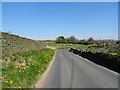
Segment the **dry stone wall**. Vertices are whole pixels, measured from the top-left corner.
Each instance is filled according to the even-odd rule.
[[[33,50],[37,50],[41,48],[45,48],[46,46],[46,44],[42,42],[37,42],[33,40],[26,38],[22,37],[12,34],[6,33],[2,33],[2,54],[5,55],[11,55],[15,53],[28,51]]]
[[[87,51],[89,52],[85,51],[80,51],[76,49],[71,48],[69,51],[80,56],[84,58],[86,58],[91,61],[99,65],[103,66],[116,72],[120,73],[120,56],[116,55],[104,54],[106,53],[99,52],[95,52]]]

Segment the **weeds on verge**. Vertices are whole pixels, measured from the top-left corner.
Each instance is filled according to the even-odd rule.
[[[30,51],[22,53],[17,53],[10,57],[4,58],[3,58],[2,77],[1,75],[0,80],[2,80],[2,87],[5,88],[30,88],[33,83],[37,80],[39,74],[42,74],[46,69],[50,61],[51,61],[54,54],[54,51],[51,49],[43,48],[45,49],[41,49],[36,51]]]

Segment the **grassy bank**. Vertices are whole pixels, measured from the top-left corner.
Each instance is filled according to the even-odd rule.
[[[17,53],[10,57],[3,57],[3,62],[2,73],[2,77],[1,77],[3,82],[2,85],[3,88],[30,88],[33,83],[37,80],[39,74],[42,74],[46,69],[50,61],[51,61],[54,54],[54,51],[51,49],[43,48],[45,49],[41,49],[37,51],[30,51],[22,53]]]

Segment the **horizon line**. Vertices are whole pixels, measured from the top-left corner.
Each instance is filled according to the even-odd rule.
[[[5,33],[18,36],[29,39],[37,41],[35,40],[57,40],[55,39],[33,39],[29,37],[23,36],[16,34],[7,32],[1,31],[0,32],[1,33]],[[95,40],[115,40],[115,41],[120,39],[109,39],[111,38],[107,39],[96,39],[91,36],[89,37],[87,38],[89,39],[91,37]],[[62,35],[60,35],[56,37],[56,38],[60,36],[62,36],[66,38],[69,38]],[[76,38],[76,39],[81,40],[85,39],[86,41],[87,39],[84,38],[80,39]],[[76,35],[71,35],[74,36]],[[69,35],[69,37],[70,37],[70,36]]]

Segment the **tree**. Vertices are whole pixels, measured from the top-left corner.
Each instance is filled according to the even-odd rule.
[[[65,36],[58,36],[56,40],[56,43],[65,43],[66,41],[67,40],[63,37]]]
[[[75,36],[71,36],[68,38],[66,38],[67,42],[70,43],[78,43],[78,39],[75,38]]]
[[[95,40],[91,37],[86,41],[93,41]]]

